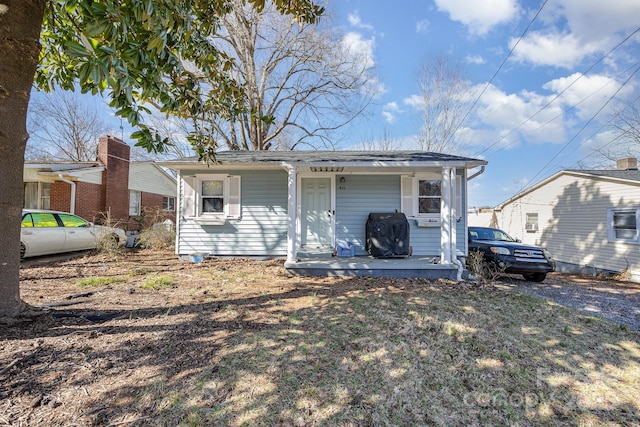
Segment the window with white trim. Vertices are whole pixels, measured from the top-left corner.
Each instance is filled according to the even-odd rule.
[[[199,189],[201,190],[200,195],[200,212],[204,215],[211,213],[219,214],[224,212],[224,179],[201,179]]]
[[[162,209],[165,211],[175,211],[175,197],[173,197],[163,196],[162,205]]]
[[[409,217],[427,219],[435,224],[439,222],[441,218],[442,194],[442,176],[441,172],[433,172],[414,177],[410,176],[403,176],[401,179],[401,209],[403,213]],[[459,174],[456,178],[456,189],[455,210],[458,217],[462,216],[462,199],[463,179]]]
[[[440,214],[441,208],[442,190],[441,192],[442,180],[426,179],[418,179],[418,192],[417,196],[418,206],[417,216],[421,216],[429,214]]]
[[[613,242],[617,241],[631,243],[640,243],[640,238],[638,226],[640,222],[640,208],[610,208],[608,211],[608,229],[609,241]]]
[[[241,193],[241,176],[216,175],[212,174],[203,174],[192,176],[184,176],[182,180],[184,185],[183,194],[182,216],[189,218],[194,218],[199,222],[217,225],[221,225],[228,219],[239,219],[241,215],[240,197]]]
[[[130,191],[129,210],[129,215],[132,216],[136,216],[140,215],[141,209],[141,192],[139,191]]]
[[[51,184],[42,182],[26,182],[24,185],[24,208],[31,209],[50,209],[50,194]]]
[[[533,233],[538,231],[538,213],[526,213],[526,219],[525,228],[526,232]]]

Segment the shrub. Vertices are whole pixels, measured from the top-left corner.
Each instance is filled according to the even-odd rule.
[[[484,255],[482,251],[471,251],[466,262],[468,271],[478,279],[483,284],[488,284],[494,282],[500,274],[504,273],[504,268],[501,268],[493,263],[489,263],[484,259]]]
[[[145,211],[144,215],[145,219],[151,217],[151,226],[144,229],[140,232],[137,238],[138,245],[143,248],[164,249],[168,249],[174,247],[175,237],[175,227],[172,221],[167,219],[164,212],[161,210],[157,209],[153,212]]]
[[[118,235],[109,233],[97,237],[96,246],[96,250],[100,253],[112,256],[116,256],[122,253],[125,242],[121,242]],[[122,228],[118,222],[112,220],[109,213],[101,213],[99,218],[96,220],[96,224],[116,228]]]

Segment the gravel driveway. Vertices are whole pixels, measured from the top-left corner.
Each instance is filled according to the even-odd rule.
[[[497,285],[552,301],[562,305],[584,311],[591,315],[598,316],[619,324],[628,326],[632,331],[640,333],[640,284],[636,283],[577,276],[555,273],[548,275],[546,280],[542,283],[528,282],[517,276],[510,276],[501,279]]]

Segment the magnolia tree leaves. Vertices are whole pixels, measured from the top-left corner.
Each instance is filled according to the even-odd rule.
[[[220,18],[229,12],[229,2],[222,0],[142,0],[126,2],[115,0],[90,1],[68,0],[51,0],[47,2],[41,35],[42,46],[35,82],[39,89],[50,91],[57,87],[73,91],[77,84],[83,93],[106,94],[117,114],[139,129],[132,136],[139,145],[153,152],[164,151],[169,141],[143,122],[143,113],[149,113],[153,107],[169,116],[187,118],[198,117],[213,112],[221,117],[233,117],[246,109],[244,88],[229,76],[235,61],[209,41],[220,29]],[[291,14],[297,21],[315,23],[325,10],[310,0],[273,0],[280,13]],[[205,132],[195,130],[190,137],[201,159],[213,159],[217,143]],[[247,0],[253,7],[260,11],[265,5],[265,0]],[[207,73],[209,85],[204,86],[199,84],[201,73]]]

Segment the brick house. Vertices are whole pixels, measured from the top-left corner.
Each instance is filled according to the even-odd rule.
[[[176,179],[154,162],[140,162],[130,161],[130,146],[117,138],[107,135],[99,139],[97,162],[25,163],[23,178],[25,192],[24,207],[34,209],[49,209],[73,213],[87,220],[99,223],[107,221],[129,231],[137,231],[148,226],[152,223],[170,219],[175,222],[176,192]]]

